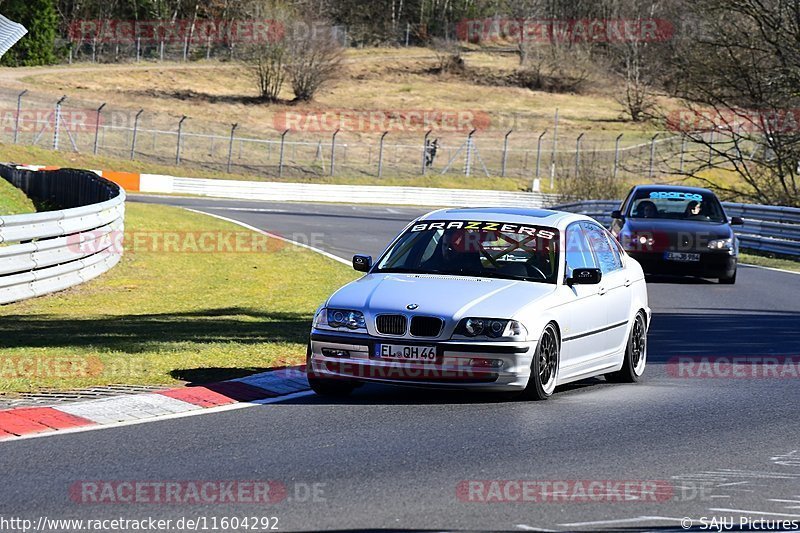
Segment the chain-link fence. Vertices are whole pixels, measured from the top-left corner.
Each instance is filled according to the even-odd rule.
[[[373,177],[456,176],[486,176],[525,179],[533,189],[551,190],[560,179],[599,175],[624,181],[632,179],[657,178],[709,164],[715,153],[676,134],[645,135],[559,131],[557,121],[516,123],[506,128],[427,130],[419,128],[381,131],[374,128],[357,131],[348,130],[256,128],[134,109],[126,109],[69,97],[58,99],[37,94],[0,89],[0,107],[3,111],[0,142],[130,159],[169,165],[189,166],[215,172],[255,175],[268,179],[314,179],[333,176]]]

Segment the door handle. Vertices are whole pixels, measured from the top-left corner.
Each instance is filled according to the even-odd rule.
[[[605,287],[601,287],[599,288],[598,289],[598,295],[600,295],[601,296],[606,294],[606,292],[607,292]]]
[[[629,279],[626,279],[624,285],[626,287],[630,287],[632,283],[633,282]]]

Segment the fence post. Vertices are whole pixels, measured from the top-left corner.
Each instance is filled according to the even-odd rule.
[[[159,48],[159,52],[160,62],[163,62],[164,60],[164,43],[163,38],[160,42]]]
[[[182,129],[184,121],[189,117],[184,115],[180,120],[178,126],[177,138],[176,159],[176,165],[180,165],[181,158],[182,136]]]
[[[506,133],[504,140],[504,144],[502,158],[502,162],[501,177],[506,177],[507,159],[508,151],[509,137],[513,131],[513,128]]]
[[[140,62],[141,46],[141,38],[137,36],[136,45],[136,62],[138,63]]]
[[[281,135],[279,162],[278,177],[281,178],[283,174],[284,156],[285,138],[289,131],[289,129],[285,129]]]
[[[378,177],[381,178],[382,176],[383,165],[384,143],[385,137],[388,135],[389,131],[385,131],[382,135],[380,139],[379,155],[378,168]]]
[[[13,139],[14,144],[17,144],[18,140],[19,126],[21,110],[21,103],[22,97],[29,91],[26,89],[19,93],[17,99],[17,107],[15,120],[14,135],[14,141]],[[34,131],[36,128],[34,124]]]
[[[656,140],[660,133],[656,133],[651,140],[650,158],[649,165],[649,179],[653,180],[654,172],[654,166],[655,148],[655,144]]]
[[[467,138],[466,145],[465,174],[468,178],[471,174],[472,150],[472,140],[476,129],[473,129],[469,134]]]
[[[336,142],[336,138],[340,130],[338,127],[337,130],[333,133],[332,138],[331,149],[330,172],[330,176],[334,177],[335,173],[335,158]]]
[[[226,170],[229,175],[231,171],[232,156],[235,134],[235,132],[238,126],[238,123],[233,123],[231,129],[229,145]]]
[[[585,132],[583,132],[576,138],[576,145],[575,168],[575,174],[576,180],[579,176],[580,156],[581,141],[584,136]]]
[[[615,142],[615,148],[614,161],[612,175],[612,179],[617,179],[619,160],[619,148],[621,139],[625,133],[621,133],[616,137]]]
[[[134,161],[135,155],[135,148],[138,130],[139,119],[142,113],[143,113],[143,109],[140,109],[135,116],[135,120],[134,125],[132,139],[130,155],[130,159]]]
[[[95,132],[93,148],[93,154],[97,155],[98,151],[99,132],[101,113],[103,109],[106,105],[106,103],[102,103],[98,108],[96,112],[96,117]]]
[[[433,130],[428,130],[425,134],[423,142],[422,159],[422,176],[426,176],[427,164],[428,139]]]
[[[559,111],[556,107],[554,122],[554,137],[552,145],[551,163],[550,182],[550,188],[552,192],[554,185],[554,181],[556,165],[557,143],[558,131],[559,115]]]
[[[66,100],[67,96],[63,95],[57,102],[55,108],[55,119],[53,141],[53,149],[57,151],[59,143],[59,133],[60,125],[61,109],[62,103]]]
[[[542,141],[547,132],[546,128],[539,136],[537,142],[537,150],[536,165],[535,178],[534,183],[539,180],[540,176],[540,167],[541,153]],[[532,186],[533,191],[535,187]]]

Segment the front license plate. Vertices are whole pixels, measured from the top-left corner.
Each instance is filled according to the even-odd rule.
[[[667,260],[685,262],[700,262],[700,254],[696,253],[667,252],[665,255],[665,259]]]
[[[383,359],[410,361],[435,362],[436,358],[436,348],[431,346],[414,346],[404,345],[382,344],[376,344],[376,356]]]

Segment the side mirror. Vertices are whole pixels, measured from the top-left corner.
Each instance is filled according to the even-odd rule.
[[[602,271],[598,268],[577,268],[573,270],[572,277],[566,279],[566,283],[568,286],[577,285],[595,285],[600,283],[602,278]]]
[[[352,261],[353,266],[354,270],[362,272],[367,272],[371,269],[372,265],[372,257],[364,255],[354,255]]]
[[[733,216],[735,217],[731,217],[730,224],[740,226],[744,224],[744,219],[741,217]]]
[[[624,218],[621,211],[619,210],[613,210],[611,214],[611,218],[614,219],[622,220]]]

